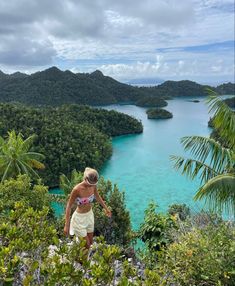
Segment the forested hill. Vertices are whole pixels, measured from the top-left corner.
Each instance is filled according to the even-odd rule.
[[[51,105],[55,106],[63,104],[73,103],[95,105],[102,105],[123,102],[135,103],[139,100],[146,96],[156,96],[160,97],[171,96],[191,96],[206,95],[205,88],[209,86],[201,85],[191,81],[167,81],[160,85],[155,87],[136,87],[121,83],[108,76],[104,76],[99,70],[92,73],[73,73],[70,71],[62,71],[55,67],[29,75],[18,72],[9,75],[0,71],[0,102],[11,102],[13,101],[31,105]],[[211,89],[218,91],[221,94],[234,94],[234,84],[228,83]]]
[[[103,109],[93,108],[87,106],[71,105],[65,105],[58,107],[50,107],[40,108],[26,107],[19,104],[0,104],[0,136],[6,137],[8,131],[14,130],[18,133],[20,132],[26,137],[36,134],[34,151],[38,152],[45,155],[45,168],[40,175],[48,186],[57,186],[60,173],[68,175],[75,168],[82,172],[86,166],[92,166],[99,170],[103,164],[112,154],[111,136],[140,133],[144,130],[141,122],[130,116],[114,111],[108,111]]]

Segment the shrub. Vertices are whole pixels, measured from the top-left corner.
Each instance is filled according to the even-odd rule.
[[[129,211],[126,210],[125,201],[125,194],[119,191],[116,185],[112,186],[112,183],[101,178],[99,182],[99,186],[98,187],[101,194],[107,205],[111,208],[112,212],[112,217],[108,218],[103,211],[102,207],[98,204],[95,204],[94,211],[96,219],[95,224],[95,232],[97,235],[102,234],[104,237],[107,243],[111,244],[126,245],[130,242],[132,236],[130,218]]]
[[[187,219],[186,218],[190,216],[190,208],[185,204],[172,204],[168,209],[168,213],[173,216],[176,215],[180,218],[179,219],[183,221]]]
[[[144,222],[140,225],[139,234],[139,238],[145,243],[147,247],[150,251],[159,250],[160,250],[171,242],[171,238],[168,234],[168,232],[170,228],[174,228],[176,225],[174,219],[170,215],[157,213],[156,212],[157,205],[153,202],[151,202],[145,212]]]
[[[184,234],[180,237],[178,242],[172,243],[166,250],[164,258],[161,259],[159,263],[159,273],[164,278],[161,285],[195,285],[199,286],[206,285],[228,285],[234,285],[235,281],[235,243],[234,239],[235,235],[235,229],[228,223],[222,223],[218,225],[211,224],[204,228],[200,229],[194,229],[190,232]]]
[[[25,207],[31,207],[35,210],[42,210],[44,206],[49,208],[49,214],[52,215],[53,211],[50,205],[50,196],[48,192],[48,187],[39,184],[37,185],[32,185],[30,182],[30,178],[26,175],[21,175],[16,179],[11,179],[7,180],[0,184],[0,215],[8,214],[14,207],[16,202],[23,202]]]

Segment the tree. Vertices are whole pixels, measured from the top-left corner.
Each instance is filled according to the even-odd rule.
[[[15,131],[10,131],[12,132],[8,132],[8,137],[5,141],[0,135],[0,168],[1,182],[8,178],[16,177],[20,174],[26,174],[30,177],[34,177],[39,178],[39,176],[34,169],[44,169],[44,164],[39,161],[44,159],[44,157],[42,154],[30,151],[32,145],[35,138],[35,135],[30,136],[24,140],[22,134],[20,133],[17,135]]]
[[[74,187],[76,185],[83,180],[83,176],[81,172],[78,172],[75,168],[71,173],[71,178],[69,179],[66,175],[62,174],[60,177],[60,190],[61,188],[64,192],[66,196],[70,195],[71,191]]]
[[[235,215],[235,114],[226,104],[213,93],[207,100],[209,107],[209,112],[214,112],[213,125],[220,137],[220,141],[211,138],[196,136],[183,137],[181,140],[185,151],[190,151],[192,155],[196,157],[196,159],[187,159],[177,156],[171,156],[171,158],[174,162],[174,167],[178,170],[180,169],[182,173],[193,179],[197,176],[199,176],[201,180],[201,185],[194,198],[197,200],[205,199],[208,204],[213,210],[221,212],[224,211],[229,214]]]

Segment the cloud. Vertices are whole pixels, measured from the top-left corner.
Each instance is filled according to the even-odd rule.
[[[34,41],[30,39],[26,38],[20,39],[16,37],[8,38],[7,36],[0,46],[0,63],[11,66],[19,66],[23,67],[40,66],[48,65],[52,64],[53,60],[52,60],[56,53],[50,41],[44,41],[38,42],[40,41]],[[18,47],[20,42],[20,48]]]
[[[123,0],[115,1],[106,0],[106,4],[110,10],[116,11],[120,13],[121,15],[132,18],[135,18],[144,23],[142,24],[150,24],[156,27],[165,27],[163,28],[171,27],[175,28],[191,21],[193,17],[194,13],[192,5],[192,1],[188,0],[181,0],[180,3],[176,0],[160,0],[156,1],[150,0],[141,1],[131,0]]]
[[[52,64],[67,69],[75,69],[86,72],[101,68],[109,75],[119,78],[135,76],[147,77],[152,76],[167,77],[194,76],[219,74],[219,66],[221,74],[230,73],[230,77],[235,73],[230,67],[234,57],[232,42],[234,45],[234,6],[233,0],[144,0],[94,0],[9,0],[0,2],[0,63],[6,70],[34,71],[37,66],[39,70]],[[223,60],[223,64],[216,64],[218,57]]]
[[[65,1],[61,0],[52,1],[42,0],[10,0],[6,1],[0,1],[0,63],[11,66],[14,65],[19,67],[28,66],[44,66],[53,63],[53,58],[58,53],[54,44],[54,39],[58,38],[68,40],[69,38],[78,39],[82,37],[97,37],[101,35],[104,27],[103,20],[104,18],[103,11],[96,1],[77,1],[69,0]]]

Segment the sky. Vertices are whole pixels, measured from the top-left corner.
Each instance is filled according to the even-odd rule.
[[[0,0],[0,70],[6,73],[12,73],[18,71],[30,73],[45,69],[51,66],[56,66],[62,70],[70,70],[74,72],[92,72],[98,69],[106,75],[123,82],[142,81],[151,83],[166,80],[180,80],[187,79],[202,83],[208,83],[213,84],[230,81],[234,82],[234,0]]]

